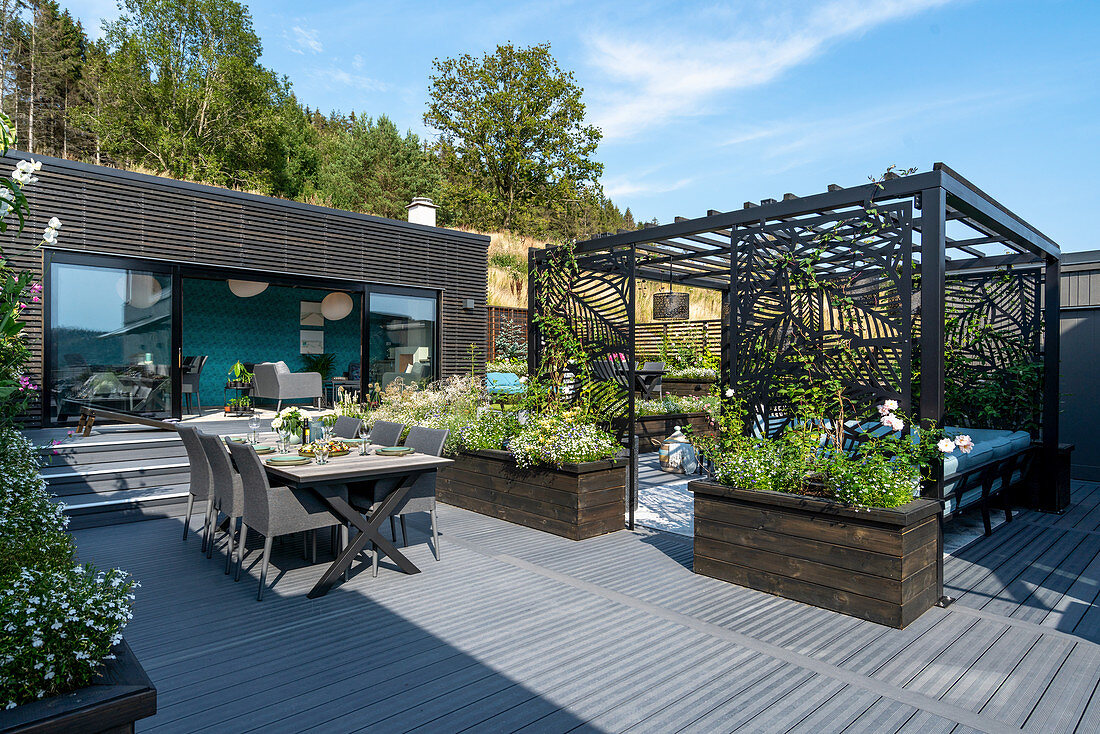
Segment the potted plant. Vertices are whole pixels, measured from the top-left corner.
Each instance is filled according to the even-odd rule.
[[[624,527],[626,463],[615,459],[621,447],[615,437],[600,427],[590,412],[545,400],[545,391],[540,385],[528,383],[536,397],[521,411],[497,411],[490,406],[481,376],[453,377],[424,389],[392,383],[382,395],[380,407],[367,416],[367,423],[385,420],[450,430],[444,451],[455,463],[438,472],[437,495],[440,501],[494,517],[577,540],[617,531]]]
[[[727,405],[719,418],[718,435],[693,439],[697,449],[710,463],[710,479],[688,484],[695,495],[694,572],[895,627],[905,627],[940,599],[938,568],[942,553],[938,528],[939,503],[917,497],[922,472],[956,448],[966,452],[972,444],[964,435],[951,440],[934,428],[911,427],[897,412],[897,401],[888,400],[878,408],[878,420],[861,422],[855,447],[843,413],[831,419],[797,416],[778,436],[744,436],[745,414],[736,404]]]
[[[228,386],[237,388],[249,386],[253,378],[253,373],[247,370],[242,362],[238,360],[231,367],[228,372],[229,379]]]
[[[278,412],[272,420],[271,425],[272,430],[279,432],[284,429],[289,435],[289,444],[295,444],[302,443],[302,432],[307,420],[305,416],[298,407],[288,407]]]

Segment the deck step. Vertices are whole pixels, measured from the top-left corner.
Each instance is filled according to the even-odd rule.
[[[50,491],[61,496],[90,493],[146,488],[185,483],[189,481],[189,464],[185,458],[163,458],[146,460],[135,460],[87,465],[45,467],[42,472]]]
[[[91,444],[79,443],[39,446],[39,454],[45,467],[66,466],[73,467],[124,461],[133,461],[166,458],[182,458],[186,456],[186,451],[182,442],[177,438],[158,438],[131,441]]]
[[[121,490],[99,493],[87,493],[58,498],[66,504],[64,512],[70,518],[69,529],[73,530],[92,527],[183,516],[186,512],[188,493],[187,484],[175,484],[157,487]],[[204,508],[203,503],[197,503],[195,510],[201,517]]]

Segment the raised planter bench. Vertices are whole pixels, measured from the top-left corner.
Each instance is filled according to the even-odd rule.
[[[668,394],[684,396],[702,397],[711,394],[715,380],[705,380],[681,378],[673,378],[663,377],[661,387],[662,394]]]
[[[744,490],[707,481],[692,481],[688,488],[695,493],[694,572],[897,628],[904,628],[935,604],[941,595],[937,572],[943,556],[938,527],[939,503],[919,498],[901,508],[857,510],[826,500],[774,492]]]
[[[706,412],[695,412],[637,417],[634,426],[634,433],[638,437],[639,451],[643,453],[657,451],[662,441],[674,431],[676,426],[684,427],[689,425],[693,433],[697,435],[714,433],[709,416]]]
[[[85,732],[89,734],[117,734],[134,731],[134,722],[153,715],[157,712],[156,689],[124,639],[112,650],[117,659],[105,661],[100,676],[92,685],[64,694],[31,702],[9,710],[0,710],[0,731],[24,734],[68,734],[74,732]]]
[[[626,462],[603,461],[566,465],[561,469],[525,469],[517,467],[510,454],[504,451],[482,451],[455,457],[455,463],[438,472],[437,495],[439,501],[486,515],[572,539],[579,540],[621,530],[624,526]]]

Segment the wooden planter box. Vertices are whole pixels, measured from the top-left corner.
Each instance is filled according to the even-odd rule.
[[[662,378],[662,393],[676,395],[702,397],[710,394],[714,384],[714,380],[701,380],[678,378],[667,378]]]
[[[904,628],[935,604],[941,595],[937,573],[943,557],[938,527],[939,503],[919,498],[901,508],[856,510],[830,501],[776,492],[742,490],[708,481],[692,481],[688,488],[695,493],[694,572],[897,628]]]
[[[0,731],[38,734],[84,732],[91,734],[117,734],[134,731],[134,722],[156,714],[156,689],[124,639],[113,649],[116,659],[105,661],[99,678],[90,686],[64,694],[28,703],[9,710],[0,710]]]
[[[704,434],[713,434],[714,430],[711,424],[709,415],[704,412],[697,412],[638,417],[634,425],[634,433],[638,437],[639,451],[643,453],[657,451],[662,441],[674,431],[676,426],[691,426],[692,432],[697,435]]]
[[[437,498],[442,502],[575,540],[579,540],[621,530],[624,526],[626,462],[603,461],[565,466],[561,469],[523,469],[516,466],[510,454],[504,451],[484,451],[457,456],[454,464],[438,471]]]

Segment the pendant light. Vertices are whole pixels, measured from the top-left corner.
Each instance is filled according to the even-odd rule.
[[[670,258],[669,265],[669,292],[659,292],[654,294],[652,298],[652,318],[656,321],[688,320],[690,312],[690,295],[686,292],[672,292],[672,262]]]

